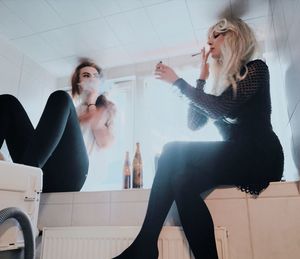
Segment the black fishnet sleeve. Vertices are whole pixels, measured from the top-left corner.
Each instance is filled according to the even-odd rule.
[[[180,78],[173,83],[181,90],[182,94],[186,96],[191,102],[195,106],[199,108],[202,112],[212,118],[217,119],[223,117],[230,117],[230,115],[234,115],[236,110],[245,103],[252,97],[262,88],[269,84],[269,73],[267,65],[263,61],[259,60],[255,60],[250,62],[247,64],[248,70],[247,76],[242,80],[237,83],[237,92],[235,98],[231,87],[226,90],[219,96],[212,95],[204,93],[203,87],[204,86],[200,87],[201,80],[197,80],[197,88],[193,87],[184,80]]]
[[[198,107],[192,102],[190,102],[188,110],[188,116],[187,120],[188,126],[191,130],[197,130],[204,126],[208,120],[208,115],[204,113],[204,111]],[[203,88],[205,84],[205,80],[199,80],[201,79],[197,80],[197,87],[203,89]]]

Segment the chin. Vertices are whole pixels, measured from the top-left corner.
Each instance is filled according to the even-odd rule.
[[[211,54],[211,58],[215,59],[216,60],[220,59],[220,55],[216,54]]]

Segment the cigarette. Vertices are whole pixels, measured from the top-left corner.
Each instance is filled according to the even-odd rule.
[[[201,52],[197,53],[190,55],[193,57],[201,54]]]
[[[160,65],[162,64],[162,61],[159,61],[159,62],[156,66],[157,69],[161,69]]]

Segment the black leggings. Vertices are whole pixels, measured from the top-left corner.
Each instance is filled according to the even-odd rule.
[[[38,167],[42,169],[43,173],[43,192],[55,192],[78,191],[81,189],[85,181],[88,170],[88,157],[76,112],[71,98],[65,91],[56,91],[50,95],[47,102],[44,111],[35,130],[26,112],[20,102],[13,95],[0,95],[0,119],[1,123],[0,130],[0,148],[5,140],[11,157],[13,162]]]
[[[270,156],[270,161],[265,164],[266,157],[263,150],[258,149],[254,141],[225,141],[223,142],[174,142],[166,145],[158,162],[158,167],[152,187],[147,210],[145,218],[140,232],[133,244],[118,257],[118,259],[137,258],[157,258],[157,240],[167,214],[173,202],[175,201],[179,214],[183,229],[196,259],[214,259],[218,258],[215,240],[213,222],[209,211],[205,203],[200,194],[222,185],[236,185],[255,182],[259,177],[261,181],[266,181],[271,180],[267,166],[274,164],[274,177],[272,180],[280,180],[282,172],[276,173],[280,167],[282,168],[282,158],[280,148],[275,140],[275,146],[279,147],[279,152],[275,151],[274,157]],[[272,152],[272,144],[269,152]],[[266,168],[258,168],[259,165]]]

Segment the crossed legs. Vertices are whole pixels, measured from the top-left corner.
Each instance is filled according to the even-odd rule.
[[[153,259],[158,257],[157,244],[157,240],[165,219],[174,200],[177,206],[182,225],[190,246],[196,259],[218,259],[214,233],[214,225],[209,211],[200,194],[211,189],[221,185],[233,185],[237,184],[245,179],[245,175],[241,174],[241,169],[251,165],[251,162],[245,153],[253,151],[248,149],[243,151],[244,143],[222,142],[174,142],[166,145],[158,163],[158,167],[152,187],[146,214],[142,227],[137,237],[131,246],[114,259],[130,259]]]

